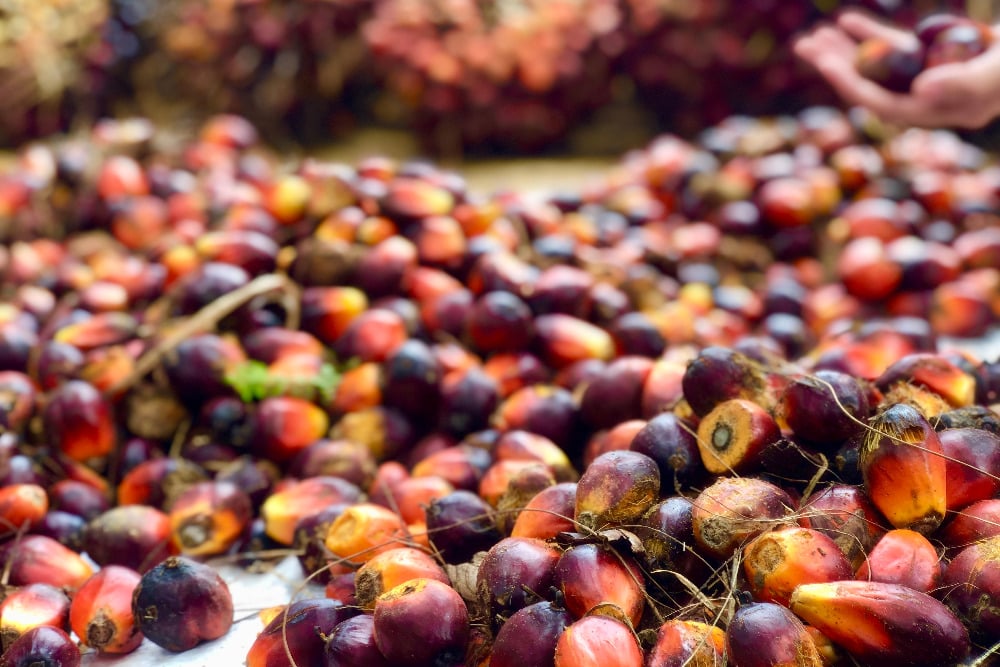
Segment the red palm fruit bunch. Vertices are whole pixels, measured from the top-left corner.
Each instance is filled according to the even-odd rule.
[[[49,134],[66,128],[72,113],[82,111],[81,103],[87,99],[81,94],[93,95],[95,90],[86,90],[85,55],[94,44],[101,25],[106,21],[109,11],[107,0],[88,0],[84,2],[37,3],[28,1],[18,1],[7,7],[0,23],[0,85],[6,101],[0,116],[0,145],[18,144],[30,137]]]
[[[591,0],[457,2],[392,0],[379,4],[371,21],[364,26],[365,39],[386,86],[412,115],[413,124],[429,147],[454,153],[466,146],[505,152],[537,150],[564,138],[569,128],[609,97],[612,59],[618,47],[619,10],[614,2]]]
[[[181,100],[187,112],[208,110],[249,113],[267,135],[276,140],[306,140],[328,136],[345,110],[342,101],[349,87],[357,84],[365,62],[359,27],[370,11],[372,0],[297,0],[293,2],[203,2],[181,0],[161,4],[141,29],[143,42],[156,45],[131,68],[132,81],[142,113],[153,113],[162,102]]]

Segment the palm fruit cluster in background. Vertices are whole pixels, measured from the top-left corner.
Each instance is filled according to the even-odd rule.
[[[128,112],[197,123],[210,113],[235,112],[248,115],[269,139],[312,143],[338,136],[357,123],[399,123],[416,131],[425,148],[441,155],[469,151],[533,152],[558,145],[596,109],[612,100],[642,103],[661,129],[690,133],[734,113],[778,113],[832,101],[829,89],[790,54],[792,35],[847,5],[859,5],[905,26],[931,11],[969,9],[963,0],[912,3],[702,0],[682,3],[657,0],[212,0],[206,1],[90,0],[78,3],[27,3],[0,21],[0,81],[10,93],[0,124],[7,144],[68,127],[74,117]]]

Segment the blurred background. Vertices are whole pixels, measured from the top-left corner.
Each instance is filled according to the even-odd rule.
[[[997,0],[587,0],[5,0],[0,11],[0,145],[12,148],[38,137],[86,126],[101,117],[145,116],[183,132],[217,112],[236,112],[254,121],[270,144],[288,149],[424,154],[448,161],[499,155],[611,156],[644,144],[655,134],[670,131],[688,137],[730,115],[790,113],[809,105],[837,103],[828,88],[790,54],[792,36],[847,6],[859,6],[904,26],[935,10],[965,12],[987,21],[997,17]]]

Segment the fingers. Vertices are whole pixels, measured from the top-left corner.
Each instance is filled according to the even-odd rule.
[[[841,31],[829,26],[821,26],[796,41],[794,48],[796,55],[816,67],[820,58],[827,57],[834,57],[852,63],[855,57],[856,46],[854,42]]]
[[[912,43],[915,37],[909,33],[887,25],[862,12],[855,10],[846,10],[837,17],[837,25],[846,33],[858,41],[874,38],[885,40],[893,44],[898,44],[902,45]]]

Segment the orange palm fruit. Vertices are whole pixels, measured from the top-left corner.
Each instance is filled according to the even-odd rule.
[[[952,611],[933,597],[899,584],[862,581],[841,581],[800,585],[792,594],[789,607],[798,616],[819,630],[863,663],[888,666],[920,664],[927,667],[953,665],[963,660],[970,651],[969,632]]]
[[[743,567],[751,593],[757,600],[787,605],[792,592],[798,585],[806,583],[827,582],[853,578],[853,569],[847,558],[832,539],[813,529],[789,526],[760,535],[745,546],[743,553]]]
[[[646,667],[683,667],[687,665],[724,665],[725,643],[725,632],[719,627],[696,621],[680,620],[669,620],[661,625],[656,636],[656,642],[649,654]]]
[[[136,650],[144,638],[136,625],[132,607],[133,594],[141,579],[141,575],[133,570],[120,566],[112,565],[104,568],[89,579],[74,595],[69,614],[70,625],[83,644],[104,653],[124,654]]]
[[[947,506],[946,483],[946,466],[941,443],[933,428],[918,410],[907,404],[895,404],[870,420],[870,428],[860,448],[860,466],[868,496],[894,527],[911,529],[926,535],[933,532],[943,520]]]

